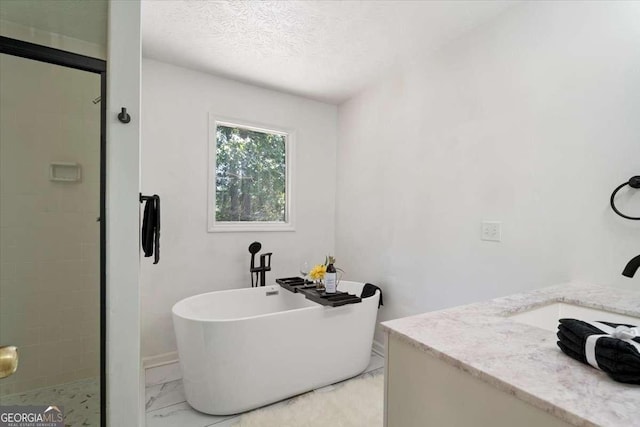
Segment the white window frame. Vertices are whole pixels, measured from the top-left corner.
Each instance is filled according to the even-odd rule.
[[[280,126],[260,124],[243,120],[222,117],[213,113],[209,113],[208,142],[208,204],[207,208],[208,232],[225,232],[282,231],[295,231],[294,214],[294,184],[293,180],[294,172],[295,146],[295,131]],[[232,127],[239,127],[254,131],[276,134],[285,136],[285,205],[285,221],[217,221],[215,217],[216,209],[216,181],[217,125]]]

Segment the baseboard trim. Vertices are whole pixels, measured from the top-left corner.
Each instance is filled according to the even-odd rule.
[[[181,372],[178,363],[178,352],[170,352],[168,353],[143,358],[142,362],[143,370],[145,377],[145,386],[155,385],[170,381],[176,380],[181,378]],[[384,344],[374,340],[372,346],[372,352],[383,358],[385,357],[385,349]]]
[[[146,369],[162,366],[175,363],[178,363],[179,360],[177,351],[162,354],[143,358],[143,368]]]
[[[378,355],[384,358],[385,356],[385,348],[384,344],[379,342],[379,341],[374,340],[372,346],[372,351]]]
[[[142,361],[140,361],[140,367],[139,390],[139,417],[138,426],[143,427],[146,425],[146,371]]]
[[[147,369],[167,365],[179,362],[178,353],[177,351],[157,355],[143,358],[142,363],[143,368]],[[378,355],[384,357],[385,352],[384,345],[378,341],[373,340],[372,347],[372,351]]]

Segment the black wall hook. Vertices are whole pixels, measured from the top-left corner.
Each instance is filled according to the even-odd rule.
[[[127,109],[124,107],[122,107],[121,111],[117,116],[120,121],[125,124],[130,122],[131,121],[131,117],[130,116],[127,112]]]

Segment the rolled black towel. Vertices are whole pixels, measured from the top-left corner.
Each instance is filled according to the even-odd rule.
[[[366,298],[375,295],[376,290],[380,291],[379,303],[378,308],[383,305],[383,301],[382,290],[377,286],[366,282],[361,293],[361,298]]]
[[[632,325],[617,324],[606,322],[586,322],[574,319],[561,319],[557,335],[559,340],[557,344],[563,352],[574,359],[604,371],[616,381],[634,384],[640,384],[640,336],[634,337],[632,331],[622,333],[618,327],[629,328],[636,328]]]
[[[607,372],[613,372],[634,375],[639,372],[637,359],[633,353],[618,350],[609,346],[612,342],[604,341],[608,339],[606,337],[601,339],[603,343],[598,343],[598,347],[597,362],[601,369]],[[580,344],[578,340],[571,336],[571,332],[560,330],[557,335],[559,340],[558,345],[564,353],[577,360],[588,365],[589,363],[585,355],[584,344]],[[621,343],[613,343],[614,347]],[[616,339],[610,339],[614,340],[621,341]]]
[[[598,364],[610,366],[610,370],[625,372],[635,372],[638,368],[638,354],[634,351],[625,351],[630,344],[615,338],[602,337],[598,342],[599,352],[597,356]],[[589,362],[586,359],[585,352],[586,338],[575,333],[569,326],[559,324],[557,336],[559,340],[566,348],[579,355],[584,364]],[[602,331],[595,334],[602,334]]]

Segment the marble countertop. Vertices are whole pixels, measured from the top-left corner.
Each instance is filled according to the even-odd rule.
[[[618,383],[612,380],[604,373],[574,360],[563,354],[557,346],[555,333],[511,320],[508,316],[554,302],[562,302],[640,317],[640,292],[600,286],[584,283],[572,282],[487,301],[385,322],[381,324],[385,331],[446,362],[573,425],[580,426],[639,426],[640,386]]]

